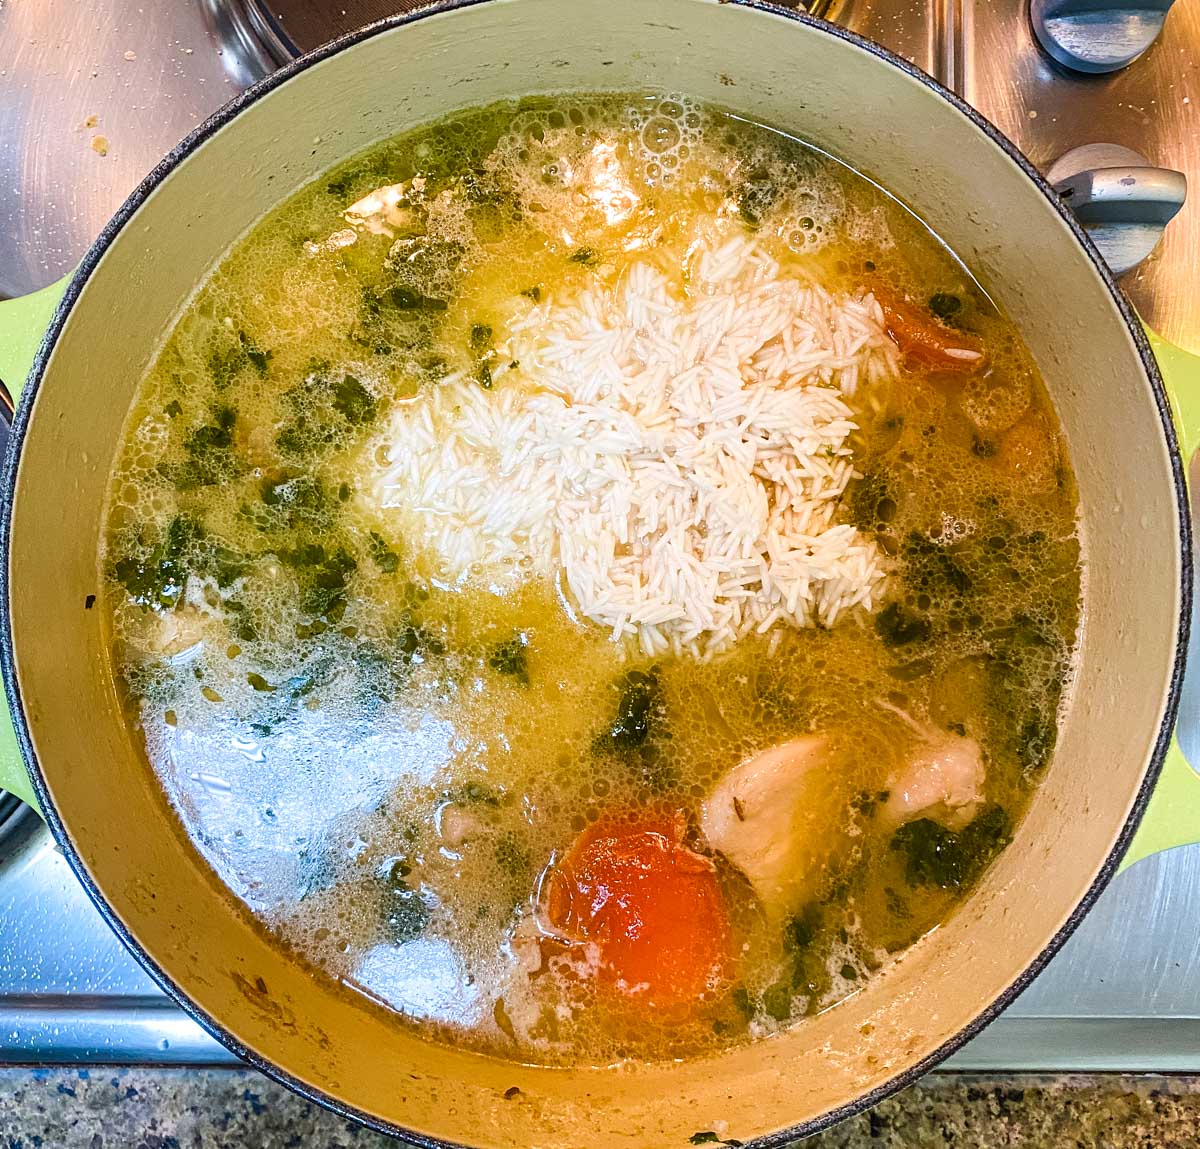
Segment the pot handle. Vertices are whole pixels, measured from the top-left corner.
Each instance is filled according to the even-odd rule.
[[[43,289],[11,300],[0,302],[0,380],[7,388],[14,402],[18,399],[43,338],[71,276],[67,276]],[[5,699],[0,694],[0,789],[7,790],[40,812],[16,739]]]
[[[1183,705],[1161,774],[1137,831],[1121,863],[1123,869],[1148,856],[1178,846],[1200,843],[1200,773],[1189,761],[1180,744],[1179,733],[1181,726],[1190,725],[1188,697],[1200,690],[1200,685],[1189,691],[1189,678],[1200,675],[1196,646],[1200,633],[1193,633]],[[1152,331],[1146,330],[1163,378],[1178,436],[1187,477],[1200,444],[1200,357],[1162,340]],[[1200,489],[1191,493],[1196,505],[1200,510]],[[1193,609],[1193,631],[1197,626],[1197,611]],[[1200,725],[1200,713],[1195,718]]]

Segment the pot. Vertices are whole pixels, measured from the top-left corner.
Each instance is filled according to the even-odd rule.
[[[790,11],[737,0],[573,0],[568,10],[559,0],[469,0],[371,26],[309,56],[234,100],[170,154],[129,199],[67,284],[3,308],[0,369],[12,384],[46,313],[57,303],[19,403],[3,483],[3,673],[15,731],[5,785],[35,798],[70,863],[109,922],[170,995],[235,1052],[313,1100],[420,1144],[598,1147],[695,1144],[699,1133],[772,1147],[822,1127],[916,1078],[974,1034],[1026,985],[1071,931],[1125,855],[1169,749],[1190,611],[1191,549],[1180,458],[1169,404],[1149,342],[1090,242],[1017,149],[963,103],[907,64],[847,32]],[[1014,839],[958,913],[855,996],[777,1037],[691,1062],[563,1070],[514,1064],[428,1042],[289,956],[252,922],[181,835],[118,703],[96,593],[102,505],[111,462],[135,388],[182,304],[231,243],[280,200],[342,159],[383,137],[457,109],[541,90],[676,89],[788,130],[845,160],[904,200],[960,254],[1018,326],[1044,372],[1076,467],[1088,570],[1078,675],[1053,761]],[[1200,836],[1200,782],[1173,750],[1153,823],[1134,847],[1140,853]],[[1165,346],[1161,351],[1193,444],[1200,425],[1200,374],[1193,359]]]

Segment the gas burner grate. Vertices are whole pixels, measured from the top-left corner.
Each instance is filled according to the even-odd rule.
[[[263,77],[297,57],[343,35],[385,17],[430,6],[438,0],[200,0],[210,26],[222,48],[226,66],[234,80],[245,85]],[[805,8],[813,14],[834,19],[841,0],[775,0],[780,7]]]
[[[226,66],[234,80],[243,84],[262,78],[291,60],[340,36],[383,18],[429,6],[436,0],[201,0],[209,24],[222,48]]]

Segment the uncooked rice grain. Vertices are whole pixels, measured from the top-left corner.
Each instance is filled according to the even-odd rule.
[[[670,651],[709,658],[748,633],[832,623],[852,606],[871,607],[884,577],[875,542],[837,518],[838,503],[854,470],[847,438],[855,426],[846,397],[897,369],[897,355],[872,295],[833,295],[818,284],[788,276],[758,244],[740,233],[719,244],[700,244],[676,277],[642,261],[569,297],[545,300],[513,321],[500,352],[519,366],[497,371],[492,391],[461,373],[398,407],[385,433],[384,468],[373,489],[375,503],[401,516],[400,526],[433,551],[448,578],[557,577],[577,612],[653,656]]]

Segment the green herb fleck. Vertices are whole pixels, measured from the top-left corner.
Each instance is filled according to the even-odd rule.
[[[237,421],[236,411],[228,405],[218,404],[212,408],[212,422],[201,426],[190,432],[185,442],[185,448],[190,452],[200,452],[214,449],[223,450],[231,448],[233,440],[232,431]]]
[[[791,952],[806,950],[814,943],[823,925],[823,912],[819,904],[811,903],[787,921],[784,932],[784,944],[786,949]]]
[[[415,623],[402,627],[396,639],[396,646],[401,659],[407,663],[423,658],[428,655],[439,655],[445,653],[445,646],[439,638],[423,626]]]
[[[907,903],[897,890],[887,886],[884,890],[885,899],[888,910],[896,919],[905,920],[911,917],[911,912]]]
[[[219,390],[224,390],[232,384],[245,367],[251,366],[260,374],[265,374],[273,353],[260,347],[242,331],[238,331],[236,340],[231,339],[227,331],[222,326],[214,334],[214,344],[208,354],[207,365],[214,387]]]
[[[300,588],[300,606],[302,611],[311,617],[337,621],[345,611],[347,582],[357,567],[356,561],[343,546],[329,552],[320,544],[306,543],[292,549],[282,549],[277,552],[280,561],[295,571]]]
[[[244,348],[238,343],[231,343],[217,337],[220,341],[212,348],[207,358],[207,367],[214,386],[218,390],[223,390],[229,387],[248,361]]]
[[[737,198],[738,211],[741,218],[751,229],[757,229],[762,223],[765,217],[774,205],[780,192],[777,182],[764,172],[755,172],[742,185]]]
[[[387,297],[393,306],[400,310],[409,311],[446,311],[449,303],[444,299],[425,295],[407,286],[399,285],[391,289]]]
[[[862,530],[877,530],[893,519],[897,512],[897,504],[893,495],[890,481],[885,474],[875,471],[869,471],[851,485],[847,493],[847,499],[850,521]]]
[[[754,1002],[751,998],[749,992],[745,986],[736,986],[731,993],[731,1001],[737,1011],[747,1020],[752,1019],[757,1010]]]
[[[932,632],[932,626],[928,619],[913,614],[898,603],[892,602],[875,619],[875,629],[885,646],[897,647],[928,640]]]
[[[259,636],[257,628],[254,623],[250,609],[245,603],[238,599],[226,599],[225,604],[225,610],[229,620],[230,632],[236,639],[246,642],[253,642],[258,640]]]
[[[384,573],[393,573],[398,569],[400,562],[400,557],[395,551],[391,549],[386,540],[375,531],[370,531],[370,554],[377,567]]]
[[[236,410],[225,404],[215,404],[210,411],[211,421],[194,428],[184,437],[183,446],[188,459],[178,462],[165,462],[159,465],[159,471],[180,490],[189,490],[225,482],[239,475],[245,469],[233,451],[233,430],[237,421]]]
[[[569,257],[569,261],[588,267],[594,267],[599,261],[599,254],[593,249],[587,246],[576,249]]]
[[[354,427],[371,421],[375,418],[377,407],[375,399],[362,383],[354,376],[348,374],[333,387],[332,406]]]
[[[499,807],[501,800],[500,795],[488,785],[474,780],[452,791],[448,790],[444,792],[444,797],[453,802],[470,805],[484,805],[492,807]]]
[[[493,329],[489,324],[477,323],[472,325],[470,336],[470,349],[477,355],[482,355],[492,346]]]
[[[298,875],[298,900],[302,901],[314,893],[330,888],[335,884],[337,867],[334,855],[334,848],[324,836],[306,844],[300,850],[297,857]]]
[[[523,632],[519,632],[510,639],[494,647],[488,657],[488,665],[498,673],[512,677],[523,686],[528,686],[529,680],[527,654],[528,636]]]
[[[244,574],[250,565],[250,557],[210,537],[198,536],[194,559],[196,573],[213,578],[222,589],[228,587]]]
[[[968,594],[973,588],[973,580],[964,565],[962,552],[957,546],[944,544],[918,532],[912,532],[905,538],[902,549],[902,556],[905,566],[904,579],[912,589],[938,597]]]
[[[932,295],[928,302],[928,308],[935,316],[942,320],[947,321],[960,312],[962,305],[962,300],[957,296],[949,293],[939,292]]]
[[[184,592],[189,571],[185,559],[196,537],[198,528],[192,520],[184,516],[177,516],[170,524],[164,537],[150,551],[139,556],[128,556],[116,561],[113,568],[114,577],[123,587],[133,602],[142,606],[171,609],[178,603]]]
[[[494,854],[498,867],[507,877],[519,880],[524,879],[528,874],[531,862],[529,852],[514,834],[508,833],[500,837],[495,845]]]
[[[239,342],[247,359],[260,375],[265,375],[270,361],[273,357],[273,352],[261,349],[247,337],[244,331],[239,331]]]
[[[780,1022],[788,1020],[792,1015],[792,1007],[793,989],[791,983],[787,981],[780,981],[769,986],[764,992],[762,998],[762,1008],[767,1015]]]
[[[267,476],[260,484],[260,498],[266,509],[258,508],[259,513],[250,512],[250,517],[263,530],[294,529],[305,524],[317,530],[327,530],[333,517],[326,491],[320,480],[314,476],[284,471]]]
[[[393,871],[384,881],[381,896],[381,914],[384,937],[394,945],[401,945],[414,940],[424,932],[429,920],[429,910],[419,892],[411,888],[405,879]]]
[[[615,751],[623,754],[638,749],[650,739],[663,716],[664,710],[660,695],[659,675],[655,667],[647,671],[631,670],[620,681],[616,718],[602,740]]]
[[[889,790],[876,791],[860,790],[851,801],[851,808],[866,817],[870,817],[874,813],[876,806],[887,801],[889,796]]]
[[[358,378],[350,374],[334,375],[326,362],[314,362],[302,383],[282,395],[285,406],[291,409],[291,417],[284,422],[274,441],[282,454],[297,460],[305,460],[326,450],[345,437],[347,433],[374,420],[378,412],[377,400]]]
[[[911,887],[935,886],[945,889],[961,889],[974,881],[990,861],[1011,838],[1011,821],[1003,807],[992,805],[959,832],[951,831],[931,819],[924,818],[905,824],[892,837],[891,848],[906,855],[905,877]]]

